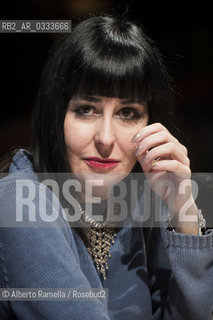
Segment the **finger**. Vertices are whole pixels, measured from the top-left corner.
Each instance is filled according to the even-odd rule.
[[[182,150],[183,153],[187,158],[188,152],[185,146],[184,146],[173,136],[167,131],[161,131],[156,133],[155,133],[143,139],[136,147],[135,151],[135,155],[137,156],[144,153],[144,152],[149,150],[159,145],[167,142],[171,142],[175,145],[181,150]]]
[[[153,172],[146,174],[147,178],[149,182],[149,184],[153,190],[154,191],[156,192],[157,191],[158,196],[160,190],[161,192],[160,196],[163,196],[165,199],[167,195],[167,192],[169,192],[168,187],[169,186],[168,173],[164,171],[160,171],[162,172]],[[160,185],[160,189],[159,187]]]
[[[161,131],[148,136],[141,141],[136,148],[136,149],[135,153],[136,157],[155,147],[164,143],[166,143],[170,141],[174,141],[174,143],[176,143],[175,138],[169,134],[170,133],[165,131]]]
[[[163,159],[171,159],[176,160],[185,165],[189,167],[190,166],[190,162],[188,157],[185,154],[180,146],[172,142],[169,142],[164,144],[153,148],[148,152],[143,161],[146,164],[152,163],[153,160],[158,158]]]
[[[176,160],[160,160],[153,166],[152,167],[152,172],[163,171],[172,172],[177,173],[190,174],[191,172],[190,168],[188,166],[184,165],[178,161]]]
[[[186,147],[179,142],[167,129],[168,128],[164,127],[161,123],[154,123],[143,128],[133,137],[132,142],[135,143],[141,142],[143,139],[149,136],[158,132],[163,131],[165,136],[165,141],[169,141],[170,140],[178,144],[179,144],[180,147],[185,154],[186,155],[188,155],[188,151]]]
[[[160,131],[164,131],[168,132],[168,130],[160,123],[155,123],[150,125],[149,125],[143,128],[133,137],[132,142],[135,143],[142,141],[144,138],[152,134],[156,133]]]
[[[168,173],[164,171],[161,171],[157,172],[150,172],[146,174],[147,179],[149,182],[151,184],[159,179],[165,179],[166,175],[168,175]]]

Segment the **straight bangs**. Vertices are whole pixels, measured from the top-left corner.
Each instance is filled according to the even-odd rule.
[[[122,56],[122,51],[119,56],[107,55],[99,57],[95,56],[91,57],[89,62],[84,63],[76,72],[71,74],[69,83],[67,87],[67,92],[66,94],[69,100],[74,96],[88,95],[99,96],[124,98],[134,100],[147,101],[151,94],[150,89],[150,74],[146,70],[143,59],[136,56]]]

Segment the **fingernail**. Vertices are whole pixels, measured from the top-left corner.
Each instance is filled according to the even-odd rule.
[[[141,148],[138,144],[135,149],[134,154],[136,157],[141,153]]]
[[[138,133],[132,138],[131,142],[134,143],[138,142],[141,136],[140,133]]]
[[[136,157],[139,149],[139,146],[137,145],[134,152],[134,154]]]

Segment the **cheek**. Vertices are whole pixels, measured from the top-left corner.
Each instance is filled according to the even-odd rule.
[[[135,158],[134,153],[136,146],[136,144],[131,142],[132,138],[138,133],[140,129],[136,129],[136,130],[131,129],[129,130],[123,130],[118,136],[118,140],[117,140],[120,146],[125,153],[134,158]]]
[[[65,118],[64,127],[64,131],[65,141],[67,148],[71,151],[75,153],[78,153],[82,151],[82,147],[83,149],[89,142],[90,138],[90,134],[87,129],[87,134],[85,134],[85,126],[75,122],[75,120],[71,119],[68,117]]]

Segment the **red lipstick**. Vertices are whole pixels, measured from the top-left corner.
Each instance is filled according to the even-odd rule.
[[[86,163],[91,167],[101,169],[105,169],[112,168],[118,165],[119,161],[111,158],[104,159],[95,157],[85,158]]]

